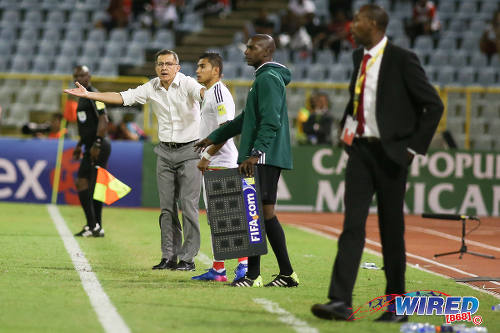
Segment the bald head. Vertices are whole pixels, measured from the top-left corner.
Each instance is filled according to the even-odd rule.
[[[252,66],[257,68],[264,63],[272,60],[276,47],[274,40],[270,35],[264,34],[257,34],[250,38],[247,44],[247,48],[245,52],[245,57],[247,61],[248,65]]]
[[[90,77],[91,79],[90,71],[88,67],[84,65],[78,65],[74,67],[73,76],[74,80],[78,82],[86,88],[90,87]]]

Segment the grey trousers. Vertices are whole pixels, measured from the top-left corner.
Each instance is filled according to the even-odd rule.
[[[200,157],[194,150],[194,143],[177,148],[169,148],[166,144],[161,143],[156,146],[154,150],[157,155],[157,181],[161,211],[159,222],[161,230],[161,244],[162,258],[176,261],[177,259],[188,262],[194,262],[194,258],[198,253],[200,246],[199,213],[199,203],[202,174],[196,167]],[[182,212],[182,229],[178,215],[178,204]],[[184,243],[182,237],[184,235]]]

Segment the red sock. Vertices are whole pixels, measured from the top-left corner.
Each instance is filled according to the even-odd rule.
[[[225,269],[224,261],[218,261],[214,260],[213,263],[213,269],[220,273]]]
[[[248,262],[248,257],[241,257],[243,258],[238,258],[238,263],[241,264],[246,264],[247,266]]]

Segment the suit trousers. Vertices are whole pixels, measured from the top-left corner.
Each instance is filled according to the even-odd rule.
[[[391,160],[385,152],[380,141],[356,138],[351,146],[346,149],[349,155],[346,167],[344,200],[345,206],[345,215],[343,229],[338,242],[338,250],[333,269],[328,297],[333,300],[343,300],[348,306],[352,306],[352,293],[359,268],[362,254],[365,243],[365,231],[366,221],[374,193],[376,194],[380,235],[382,247],[384,270],[387,282],[385,294],[401,294],[405,292],[405,276],[406,262],[404,232],[404,215],[403,208],[408,170],[408,166],[402,166]]]
[[[188,144],[178,148],[172,148],[160,142],[154,149],[157,156],[157,181],[161,211],[159,222],[161,230],[161,245],[162,257],[174,261],[178,259],[188,262],[194,262],[194,258],[198,253],[200,246],[199,211],[199,203],[202,173],[196,168],[199,160],[199,154],[194,151],[194,143]],[[182,229],[179,218],[178,204],[182,212]],[[184,243],[182,237],[184,235]]]

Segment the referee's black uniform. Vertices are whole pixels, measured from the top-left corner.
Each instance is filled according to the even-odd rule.
[[[97,160],[94,165],[91,159],[90,152],[92,145],[96,142],[99,120],[99,116],[106,115],[105,103],[84,98],[80,98],[78,102],[77,111],[77,116],[78,130],[80,137],[80,142],[84,147],[84,152],[78,172],[78,178],[83,178],[88,180],[89,188],[78,192],[79,198],[87,220],[87,225],[92,231],[98,222],[102,229],[102,202],[93,200],[93,193],[95,186],[97,172],[96,165],[105,168],[107,167],[107,162],[111,152],[111,146],[110,142],[107,138],[103,138],[100,147],[100,152]],[[97,91],[94,87],[88,86],[87,91]]]

